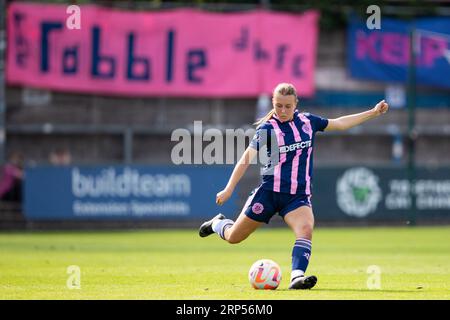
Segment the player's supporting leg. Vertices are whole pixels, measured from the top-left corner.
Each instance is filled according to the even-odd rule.
[[[311,253],[311,243],[314,224],[314,216],[311,208],[307,206],[303,206],[286,214],[284,218],[285,222],[288,224],[295,234],[296,238],[292,253],[292,268],[290,289],[311,289],[316,283],[318,279],[314,276],[305,277],[305,273],[308,266]]]

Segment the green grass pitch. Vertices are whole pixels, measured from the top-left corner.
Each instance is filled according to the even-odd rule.
[[[0,233],[0,299],[231,299],[446,299],[450,299],[450,226],[436,227],[345,228],[316,228],[313,240],[313,250],[308,273],[318,276],[318,284],[310,291],[293,291],[287,289],[290,275],[290,258],[294,237],[288,228],[275,229],[263,228],[258,230],[245,241],[236,245],[229,245],[214,234],[207,238],[199,238],[196,230],[169,230],[74,232],[10,232]],[[247,277],[247,272],[252,263],[261,258],[273,259],[281,266],[283,275],[280,287],[275,291],[257,290],[250,287]],[[367,286],[368,275],[367,270],[370,265],[377,265],[381,271],[381,290],[370,290]],[[72,264],[80,267],[81,289],[69,289],[66,284],[69,276],[66,269]]]

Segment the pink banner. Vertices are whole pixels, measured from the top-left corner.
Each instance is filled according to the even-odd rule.
[[[311,96],[314,92],[314,72],[318,34],[318,12],[312,11],[299,15],[258,11],[228,14],[209,13],[196,10],[184,9],[153,12],[134,12],[109,9],[91,5],[80,5],[79,29],[69,28],[74,18],[65,5],[50,5],[14,3],[8,7],[8,36],[7,83],[55,90],[112,95],[152,96],[248,97],[271,92],[278,82],[291,82],[296,86],[301,96]]]

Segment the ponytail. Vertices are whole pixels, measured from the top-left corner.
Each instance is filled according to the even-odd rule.
[[[273,107],[265,116],[261,118],[252,125],[256,125],[258,127],[272,118],[272,117],[275,113],[275,109]]]

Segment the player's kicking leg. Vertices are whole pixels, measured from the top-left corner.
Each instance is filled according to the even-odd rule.
[[[217,233],[221,238],[232,244],[238,243],[244,240],[263,223],[252,220],[249,218],[242,212],[239,216],[236,222],[226,218],[221,214],[216,215],[214,218],[205,222],[200,226],[199,233],[200,237],[205,237],[213,233]]]
[[[216,224],[222,220],[226,219],[224,218],[226,217],[222,214],[218,214],[210,220],[207,221],[202,224],[199,229],[199,236],[202,237],[206,237],[214,233],[215,232],[212,227],[214,221],[215,222],[216,220]]]

